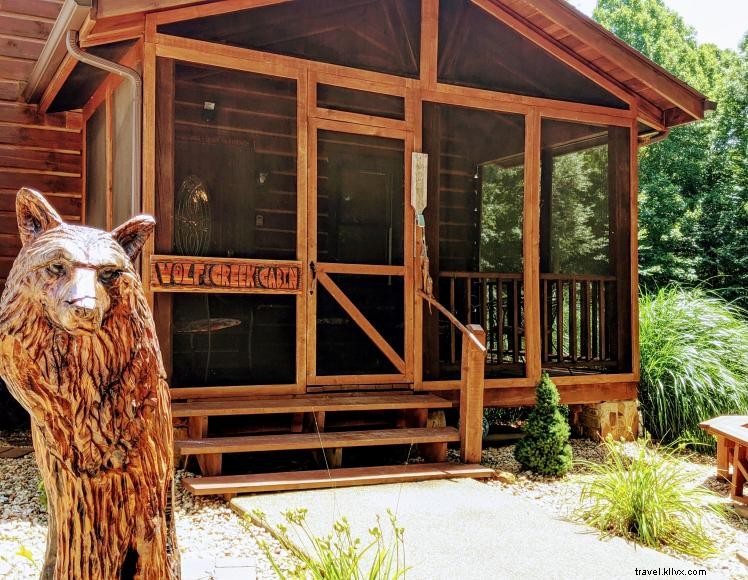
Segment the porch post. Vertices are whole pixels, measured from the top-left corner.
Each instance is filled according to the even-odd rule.
[[[481,459],[482,447],[484,384],[485,349],[481,350],[467,335],[463,333],[462,348],[461,371],[460,406],[460,436],[461,446],[460,455],[462,463],[480,463]],[[477,340],[481,346],[485,346],[486,342],[485,332],[481,326],[473,324],[468,324],[467,329]]]

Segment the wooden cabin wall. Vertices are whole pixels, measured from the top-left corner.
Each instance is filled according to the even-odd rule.
[[[45,115],[38,114],[36,106],[12,102],[0,102],[0,290],[4,285],[9,271],[20,247],[15,210],[15,195],[20,187],[29,187],[41,191],[67,222],[76,223],[81,222],[82,202],[82,123],[80,114],[74,112]]]

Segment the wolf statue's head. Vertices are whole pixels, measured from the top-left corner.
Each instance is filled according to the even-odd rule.
[[[135,294],[141,295],[140,283],[133,264],[155,225],[155,219],[144,214],[132,218],[109,233],[89,227],[67,224],[39,192],[23,187],[17,194],[16,209],[22,247],[9,275],[3,301],[9,299],[9,291],[22,294],[26,305],[39,304],[43,310],[43,315],[51,325],[72,335],[83,335],[97,332],[113,308],[122,305],[126,311],[132,308],[130,301]]]

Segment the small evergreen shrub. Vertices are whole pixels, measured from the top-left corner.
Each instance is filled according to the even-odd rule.
[[[680,466],[677,450],[670,448],[651,449],[647,440],[636,442],[632,456],[626,454],[624,446],[609,437],[605,442],[608,455],[606,461],[601,463],[583,461],[579,464],[585,466],[594,477],[583,484],[581,499],[582,504],[576,514],[578,518],[607,534],[620,536],[650,547],[668,546],[682,553],[698,557],[706,557],[715,554],[715,545],[702,527],[702,516],[705,511],[724,512],[718,503],[719,497],[703,487],[692,485],[689,473]]]
[[[569,443],[570,431],[567,419],[562,415],[559,405],[560,398],[557,388],[545,372],[536,390],[536,404],[523,427],[525,437],[517,443],[515,447],[514,456],[523,467],[541,475],[558,476],[564,475],[572,466],[572,449]]]
[[[700,422],[719,415],[732,414],[748,414],[748,325],[745,312],[716,297],[697,289],[687,289],[671,286],[640,297],[640,331],[641,377],[639,395],[645,428],[657,440],[664,442],[686,441],[714,448],[714,438],[697,427]]]

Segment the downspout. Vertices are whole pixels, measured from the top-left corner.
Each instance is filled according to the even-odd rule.
[[[132,89],[133,120],[132,127],[132,141],[132,181],[131,212],[132,216],[140,213],[142,180],[141,176],[142,154],[142,78],[138,72],[122,65],[83,51],[78,44],[78,31],[68,30],[66,38],[66,45],[68,53],[78,61],[123,77],[129,81]]]

